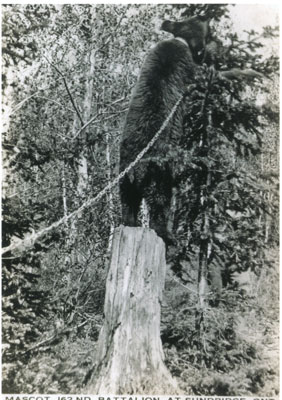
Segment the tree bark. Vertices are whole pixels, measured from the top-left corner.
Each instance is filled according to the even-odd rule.
[[[164,364],[164,356],[160,336],[160,307],[165,280],[166,267],[164,242],[156,234],[153,230],[147,228],[127,227],[121,226],[114,231],[111,261],[106,286],[106,295],[104,308],[105,320],[98,341],[96,363],[94,367],[94,371],[87,389],[88,393],[95,394],[109,393],[116,394],[178,394],[177,385]]]

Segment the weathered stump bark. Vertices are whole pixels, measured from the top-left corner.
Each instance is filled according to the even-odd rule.
[[[166,267],[164,243],[152,229],[120,226],[114,233],[111,261],[106,286],[106,295],[104,308],[105,320],[99,337],[97,349],[97,359],[93,375],[87,388],[88,393],[95,394],[103,394],[107,393],[116,394],[177,394],[178,390],[175,382],[164,364],[164,358],[160,336],[160,304],[164,287]]]

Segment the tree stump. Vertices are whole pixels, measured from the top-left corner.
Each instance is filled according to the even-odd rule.
[[[175,394],[179,393],[176,383],[164,364],[164,358],[160,336],[160,306],[165,280],[166,267],[164,242],[156,234],[152,229],[120,226],[114,232],[111,262],[107,280],[104,310],[105,318],[100,334],[97,347],[97,359],[87,392],[93,394]]]

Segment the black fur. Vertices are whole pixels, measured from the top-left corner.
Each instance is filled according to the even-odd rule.
[[[164,21],[161,28],[166,31],[172,33],[176,37],[181,37],[188,43],[193,56],[193,60],[197,63],[203,62],[205,57],[206,41],[209,34],[209,21],[203,17],[197,16],[180,22]]]
[[[141,70],[139,79],[133,93],[124,128],[120,149],[120,169],[124,170],[136,157],[160,128],[178,99],[184,94],[189,84],[193,82],[195,67],[195,57],[205,50],[205,40],[208,30],[207,23],[195,18],[191,19],[179,23],[167,21],[163,22],[162,29],[170,32],[179,37],[185,39],[188,45],[176,39],[160,42],[148,55]],[[155,144],[137,165],[121,182],[120,189],[121,195],[123,224],[130,226],[137,226],[137,215],[142,198],[146,200],[150,213],[150,226],[168,243],[172,241],[171,234],[167,228],[167,224],[170,212],[172,189],[174,185],[173,168],[170,162],[163,161],[168,151],[169,146],[177,145],[181,137],[183,128],[184,106],[182,102],[167,127]]]

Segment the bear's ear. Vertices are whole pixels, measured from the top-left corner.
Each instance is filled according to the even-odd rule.
[[[170,33],[175,34],[176,24],[176,23],[169,20],[165,20],[162,24],[160,29],[162,30]]]
[[[205,22],[210,23],[211,19],[212,18],[205,15],[197,15],[197,19],[202,22]]]

